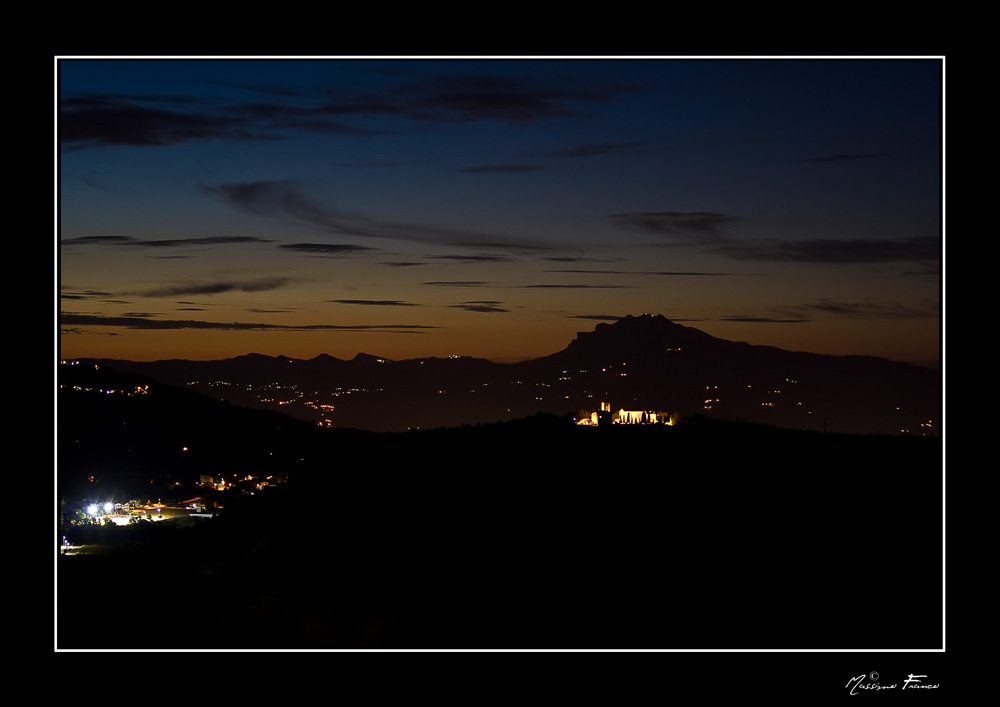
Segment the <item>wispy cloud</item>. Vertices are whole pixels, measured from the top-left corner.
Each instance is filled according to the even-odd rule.
[[[63,290],[60,294],[60,299],[71,300],[80,300],[103,299],[111,297],[112,293],[101,290],[88,290],[81,291]]]
[[[396,300],[378,300],[356,299],[335,299],[328,302],[342,304],[376,306],[401,307],[407,307],[422,306],[418,304]]]
[[[435,122],[462,122],[492,120],[514,123],[581,114],[583,105],[603,102],[620,94],[629,88],[621,85],[596,81],[585,84],[565,81],[549,82],[537,77],[494,76],[484,74],[429,76],[394,89],[396,104],[412,118]]]
[[[940,257],[940,242],[938,238],[921,237],[899,240],[830,239],[782,240],[772,239],[757,241],[733,241],[711,245],[711,251],[737,260],[791,262],[812,262],[853,264],[935,260]]]
[[[98,146],[137,146],[146,147],[226,137],[239,138],[249,137],[249,123],[245,117],[221,111],[196,98],[123,96],[111,94],[91,94],[63,99],[60,104],[59,139],[64,145],[77,147]]]
[[[639,145],[641,143],[597,143],[579,145],[573,147],[532,154],[528,156],[531,160],[558,160],[587,158],[615,152]],[[461,171],[465,173],[476,174],[509,174],[528,173],[541,171],[546,168],[534,161],[527,162],[492,163],[465,167]]]
[[[535,254],[553,251],[553,246],[541,243],[530,243],[522,241],[499,241],[493,242],[485,241],[483,242],[458,242],[454,244],[455,246],[473,247],[479,250],[495,250],[512,253]]]
[[[715,255],[742,261],[858,264],[937,260],[940,256],[941,240],[933,237],[914,237],[897,240],[881,239],[740,239],[729,236],[723,227],[741,221],[741,217],[709,212],[636,212],[615,214],[610,217],[613,223],[625,230],[669,237],[672,245],[682,245],[696,248]]]
[[[132,329],[170,330],[189,329],[196,329],[230,331],[258,330],[293,331],[312,331],[323,330],[346,331],[394,331],[400,333],[407,333],[440,328],[432,325],[412,324],[360,324],[345,325],[323,324],[301,325],[283,325],[267,323],[233,322],[217,322],[192,320],[159,319],[142,316],[107,316],[66,313],[60,313],[60,325],[73,327],[96,326],[121,327]]]
[[[584,114],[585,106],[604,102],[630,89],[625,86],[604,82],[547,81],[537,76],[496,76],[485,73],[478,75],[443,74],[406,77],[376,87],[372,82],[364,92],[330,86],[307,89],[281,89],[258,82],[215,81],[206,76],[203,83],[214,88],[210,95],[82,93],[67,95],[60,100],[59,138],[64,146],[75,148],[126,146],[151,147],[206,140],[265,140],[286,139],[304,133],[337,134],[374,137],[396,133],[411,123],[444,123],[494,121],[520,123]]]
[[[818,298],[806,304],[791,306],[786,309],[790,311],[847,318],[908,319],[914,319],[937,318],[940,314],[938,305],[926,304],[922,306],[915,306],[907,305],[897,302],[882,302],[869,298],[859,302],[850,302],[840,301],[824,298]]]
[[[168,239],[139,239],[128,236],[100,236],[94,235],[61,240],[61,246],[106,246],[148,248],[175,248],[195,246],[240,245],[251,243],[268,243],[273,241],[256,237],[240,236],[223,236]]]
[[[560,270],[549,270],[545,272],[556,273],[591,274],[632,275],[675,276],[729,276],[735,274],[727,272],[680,271],[633,271],[619,270],[597,269],[564,269]]]
[[[424,285],[444,287],[500,287],[505,286],[501,283],[482,281],[431,281],[422,283]]]
[[[621,229],[648,234],[699,238],[715,240],[720,236],[720,229],[724,226],[740,219],[736,216],[710,212],[686,212],[667,211],[663,212],[632,212],[612,214],[610,220]]]
[[[484,234],[432,225],[388,222],[372,219],[364,215],[337,208],[309,196],[295,183],[287,181],[256,181],[224,184],[204,187],[205,193],[244,213],[291,222],[305,227],[340,236],[391,239],[428,244],[483,248],[508,248],[514,251],[533,251],[546,250],[547,246],[492,234]]]
[[[520,289],[619,289],[633,287],[629,285],[595,284],[578,283],[574,284],[552,283],[524,284],[517,284],[483,281],[431,281],[421,283],[425,285],[445,287],[486,287]]]
[[[466,311],[486,313],[503,312],[510,311],[499,306],[502,302],[491,300],[481,300],[477,301],[469,301],[452,305],[446,307],[462,309]],[[342,304],[387,307],[420,307],[424,305],[395,300],[337,299],[328,301],[333,303]]]
[[[451,307],[465,310],[465,311],[481,313],[501,313],[511,311],[500,306],[503,303],[496,301],[471,301],[452,305]]]
[[[131,295],[146,297],[170,297],[190,295],[213,295],[236,291],[253,293],[279,289],[295,282],[292,278],[276,277],[241,281],[218,281],[181,284],[124,293]]]
[[[313,255],[331,257],[379,252],[379,249],[372,247],[348,244],[304,243],[294,243],[292,244],[283,244],[278,246],[279,249],[294,252],[305,253]]]
[[[428,256],[433,259],[442,260],[449,260],[461,262],[513,262],[514,259],[506,256],[498,255],[468,255],[450,254],[448,255]]]
[[[540,284],[520,285],[516,287],[532,289],[626,289],[634,286],[629,285],[593,284],[578,283],[574,284],[547,283]]]
[[[641,143],[596,143],[579,145],[574,147],[533,154],[527,156],[533,160],[554,160],[577,159],[598,156],[622,150],[639,145]],[[529,173],[541,171],[546,168],[534,161],[526,162],[492,163],[465,167],[461,171],[465,173],[476,174],[505,174]]]
[[[358,136],[386,134],[384,129],[343,121],[344,116],[375,112],[375,106],[350,112],[339,106],[321,102],[318,96],[303,102],[300,95],[294,102],[230,101],[195,96],[87,94],[63,98],[60,104],[58,131],[60,142],[68,148],[77,149],[92,147],[151,147],[210,140],[269,140],[285,138],[301,132],[345,134]]]
[[[582,315],[575,315],[571,318],[591,320],[610,321],[617,321],[625,317],[618,315],[587,314]]]
[[[802,318],[787,318],[768,316],[727,316],[718,318],[718,321],[722,321],[744,323],[787,323],[791,324],[806,323],[813,320]]]
[[[544,256],[540,259],[555,262],[571,263],[586,262],[604,263],[615,262],[620,262],[624,260],[623,258],[602,258],[575,256]]]

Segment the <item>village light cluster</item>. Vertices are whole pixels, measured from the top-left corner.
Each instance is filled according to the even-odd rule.
[[[111,513],[114,509],[114,504],[110,502],[105,502],[101,508],[96,504],[91,504],[87,507],[87,511],[88,515],[97,516],[102,507],[104,513]]]

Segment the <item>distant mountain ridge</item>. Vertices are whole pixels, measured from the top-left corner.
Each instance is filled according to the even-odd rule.
[[[801,429],[894,434],[938,434],[941,417],[941,380],[940,371],[872,356],[838,356],[801,352],[720,339],[695,328],[680,325],[660,315],[627,316],[611,324],[599,323],[593,331],[581,331],[562,351],[520,363],[506,364],[473,357],[426,358],[393,360],[361,352],[349,361],[324,354],[308,360],[251,354],[215,361],[166,360],[150,362],[92,359],[121,371],[135,372],[171,385],[190,385],[204,394],[247,406],[278,409],[290,415],[335,426],[387,431],[500,421],[543,412],[561,415],[589,413],[606,401],[615,410],[651,410],[760,422]]]

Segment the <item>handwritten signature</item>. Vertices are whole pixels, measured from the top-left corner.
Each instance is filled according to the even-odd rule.
[[[921,678],[927,678],[927,675],[919,675],[909,674],[900,687],[899,683],[883,684],[879,682],[879,674],[874,671],[868,674],[862,674],[851,678],[844,687],[850,690],[849,694],[854,695],[866,690],[907,689],[934,689],[939,688],[940,684],[926,682]]]

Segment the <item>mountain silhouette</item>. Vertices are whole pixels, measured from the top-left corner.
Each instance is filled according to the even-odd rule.
[[[635,361],[649,358],[668,350],[687,348],[698,350],[721,345],[723,341],[697,329],[677,324],[660,315],[649,315],[635,316],[629,315],[612,324],[598,323],[592,332],[580,332],[567,348],[558,353],[539,360],[564,360],[584,362],[596,356],[600,356]]]
[[[792,351],[717,338],[695,328],[678,324],[660,315],[629,315],[615,322],[597,324],[593,331],[581,331],[562,351],[520,363],[502,364],[475,357],[428,358],[393,360],[362,352],[347,361],[324,354],[308,360],[252,354],[216,361],[171,360],[147,362],[95,359],[119,370],[139,373],[168,384],[190,386],[205,394],[250,407],[267,407],[314,422],[326,420],[333,426],[389,431],[502,421],[539,413],[588,416],[606,402],[612,410],[656,411],[681,417],[699,414],[718,419],[743,420],[800,429],[889,434],[937,434],[941,419],[941,380],[940,371],[872,356],[838,356]]]

